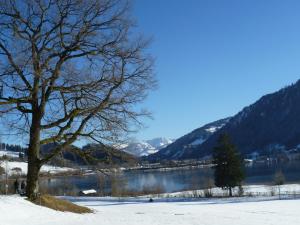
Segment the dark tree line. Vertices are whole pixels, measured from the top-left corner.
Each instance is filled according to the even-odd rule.
[[[0,143],[0,146],[1,150],[7,149],[5,150],[9,151],[18,152],[26,153],[26,148],[23,147],[19,145],[9,144],[4,143]]]

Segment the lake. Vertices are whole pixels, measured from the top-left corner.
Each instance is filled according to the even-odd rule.
[[[41,188],[47,189],[48,192],[56,194],[77,194],[79,190],[94,189],[105,195],[110,195],[113,191],[115,194],[136,192],[145,193],[174,192],[192,189],[200,189],[205,188],[213,182],[213,168],[195,168],[193,169],[183,169],[164,171],[159,170],[145,171],[140,170],[130,171],[126,171],[109,176],[105,176],[101,174],[97,174],[85,176],[76,176],[45,179],[40,180]],[[300,161],[291,162],[276,164],[256,164],[250,167],[245,167],[246,178],[243,184],[249,185],[252,184],[272,184],[273,182],[275,172],[281,170],[285,177],[286,183],[300,183]]]

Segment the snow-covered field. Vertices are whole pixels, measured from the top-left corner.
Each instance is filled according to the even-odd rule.
[[[73,198],[74,202],[94,209],[94,213],[82,215],[59,212],[35,205],[18,196],[0,196],[0,225],[18,225],[22,224],[39,225],[54,225],[58,224],[65,225],[150,225],[230,225],[251,225],[255,224],[274,225],[296,225],[300,224],[300,215],[299,210],[300,204],[300,200],[274,200],[262,201],[258,198],[244,198],[207,200],[197,201],[185,201],[163,202],[155,201],[151,203],[141,199],[137,201],[124,199],[120,202],[112,198]]]
[[[5,156],[7,156],[13,158],[19,158],[19,154],[20,152],[5,151],[1,150],[0,151],[0,157]]]
[[[4,168],[6,170],[7,167],[8,173],[9,175],[13,175],[11,174],[15,173],[27,174],[27,163],[25,162],[7,161],[7,166],[5,161],[0,161],[0,166]],[[73,170],[72,168],[62,167],[57,167],[48,165],[44,165],[41,169],[41,172],[50,173],[52,174],[57,173],[65,172]],[[19,173],[18,170],[14,170],[14,168],[18,168],[22,170]]]
[[[243,195],[246,196],[267,196],[278,195],[280,189],[280,193],[284,195],[300,195],[300,184],[287,184],[279,186],[265,185],[247,185],[243,186]],[[191,191],[187,191],[168,193],[160,194],[157,196],[162,197],[168,197],[172,198],[177,197],[183,197],[187,198],[190,197],[192,198],[198,196],[202,196],[206,195],[203,193],[207,190],[195,190]],[[228,190],[223,190],[220,188],[212,188],[210,191],[213,197],[214,196],[224,196],[224,197],[228,196]],[[234,195],[238,195],[239,190],[240,189],[236,188],[232,190]]]

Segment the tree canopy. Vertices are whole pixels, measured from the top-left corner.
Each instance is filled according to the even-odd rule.
[[[235,145],[231,142],[230,138],[227,134],[223,134],[219,137],[218,144],[214,149],[213,154],[214,171],[215,181],[215,185],[224,189],[228,189],[232,197],[232,188],[236,186],[241,185],[241,183],[244,178],[244,173],[242,165],[242,161],[236,149]]]
[[[0,96],[0,115],[10,131],[27,136],[29,145],[28,150],[28,192],[33,193],[36,186],[37,175],[41,165],[45,163],[80,138],[86,138],[104,144],[112,143],[122,136],[140,125],[140,116],[148,115],[147,111],[139,110],[135,105],[145,99],[149,90],[155,86],[155,81],[153,75],[153,60],[146,50],[148,43],[143,37],[134,35],[132,31],[134,24],[130,16],[130,6],[126,0],[26,0],[22,1],[14,0],[0,0],[0,81],[2,92]],[[40,156],[40,146],[49,143],[58,143],[54,149],[45,156]]]

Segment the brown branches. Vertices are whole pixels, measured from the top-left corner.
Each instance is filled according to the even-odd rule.
[[[40,150],[29,151],[35,161],[45,163],[79,138],[85,138],[107,144],[133,129],[132,125],[140,125],[139,117],[148,114],[136,111],[134,105],[144,99],[149,89],[153,88],[155,83],[152,70],[153,65],[151,57],[144,52],[148,42],[139,37],[135,38],[129,33],[133,24],[128,14],[128,2],[124,0],[93,0],[83,1],[71,0],[67,1],[53,0],[30,0],[24,1],[0,0],[0,81],[4,88],[4,95],[0,99],[0,112],[8,112],[7,107],[15,113],[19,113],[26,122],[18,121],[28,125],[27,130],[30,135],[29,148],[39,148],[40,144],[58,143],[57,147],[41,160],[35,152]],[[4,113],[0,115],[10,117],[10,113]]]

